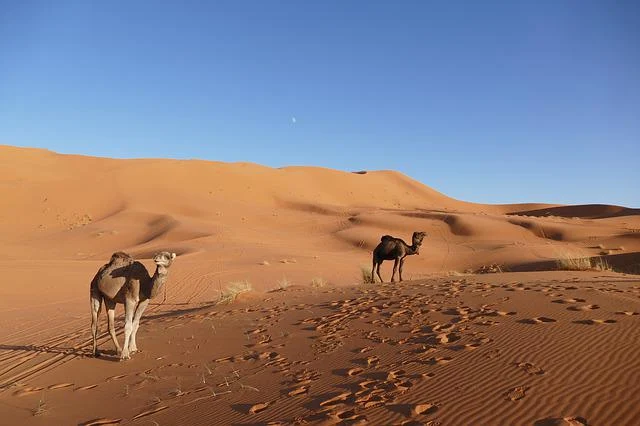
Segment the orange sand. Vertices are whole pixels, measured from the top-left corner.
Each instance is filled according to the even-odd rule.
[[[346,424],[541,425],[564,424],[614,425],[635,424],[640,416],[640,327],[640,277],[607,271],[557,271],[557,259],[594,257],[604,259],[617,270],[639,272],[640,218],[638,210],[616,206],[484,205],[454,200],[395,171],[378,171],[359,174],[312,167],[269,168],[253,164],[151,159],[119,160],[55,154],[49,151],[0,146],[0,274],[0,412],[3,424],[158,424]],[[145,314],[137,340],[142,350],[127,362],[118,362],[107,338],[104,310],[101,319],[101,348],[108,353],[98,359],[86,356],[90,348],[88,285],[98,268],[120,249],[134,255],[152,270],[151,256],[162,249],[179,254],[170,270],[165,299],[155,299]],[[419,255],[407,258],[403,283],[361,284],[361,267],[371,268],[371,252],[384,233],[409,240],[416,230],[428,232]],[[253,289],[228,305],[218,303],[231,282],[247,281]],[[390,278],[392,262],[383,263],[383,277]],[[496,274],[477,274],[473,271],[504,271]]]

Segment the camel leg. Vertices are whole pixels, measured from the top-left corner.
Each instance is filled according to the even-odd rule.
[[[395,282],[395,276],[397,271],[399,260],[399,258],[396,258],[394,262],[393,272],[392,275],[391,282]]]
[[[115,346],[118,357],[122,351],[120,346],[118,342],[115,330],[115,310],[116,302],[105,299],[105,306],[107,310],[108,324],[109,333]]]
[[[129,353],[132,354],[138,351],[136,343],[136,338],[140,320],[145,310],[149,303],[150,299],[147,299],[140,302],[137,307],[133,319],[133,324],[131,336],[129,344]]]
[[[124,336],[124,340],[122,352],[120,358],[122,360],[130,359],[129,346],[131,335],[133,328],[133,318],[135,311],[137,303],[133,300],[125,299],[125,313]]]
[[[92,352],[93,356],[98,356],[97,346],[98,324],[98,317],[101,309],[102,303],[101,296],[98,292],[91,291],[90,298],[90,302],[92,318],[92,325],[91,323],[92,331],[92,339],[93,345]]]
[[[375,273],[376,262],[375,257],[372,262],[371,280],[372,285],[374,282],[375,284],[375,277],[374,273]]]
[[[405,260],[406,259],[402,258],[399,263],[399,281],[402,282],[403,280],[402,275],[403,265]]]
[[[383,261],[381,261],[377,264],[377,268],[376,271],[379,278],[382,284],[384,281],[381,276],[380,272],[380,268]]]

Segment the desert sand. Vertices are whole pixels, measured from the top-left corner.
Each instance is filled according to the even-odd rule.
[[[157,159],[123,160],[59,154],[44,150],[0,146],[0,423],[34,425],[252,425],[256,424],[493,425],[639,425],[640,419],[640,276],[640,210],[600,204],[573,206],[542,204],[484,205],[455,200],[396,171],[339,171],[314,167],[269,168],[257,164]],[[100,358],[91,357],[89,283],[115,250],[128,252],[153,272],[152,255],[163,250],[177,253],[164,293],[151,301],[137,334],[140,351],[121,363],[107,335],[104,308],[100,318]],[[410,241],[414,230],[428,233],[418,254],[406,258],[403,283],[363,283],[363,270],[371,271],[371,252],[385,233]],[[122,342],[122,304],[117,307],[117,331]],[[383,263],[383,278],[389,280],[393,262]]]

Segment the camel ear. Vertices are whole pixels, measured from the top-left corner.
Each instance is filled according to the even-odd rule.
[[[171,258],[172,260],[175,259],[176,255],[176,253],[171,253]]]

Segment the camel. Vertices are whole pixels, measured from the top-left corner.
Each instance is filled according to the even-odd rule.
[[[395,282],[395,275],[399,263],[399,280],[403,282],[402,273],[405,257],[409,255],[419,254],[419,249],[425,236],[428,235],[424,232],[414,232],[412,236],[412,245],[410,246],[400,238],[396,238],[389,235],[385,235],[381,237],[381,241],[373,252],[373,266],[371,274],[371,281],[375,283],[374,269],[382,282],[384,282],[380,274],[380,266],[384,260],[394,260],[393,275],[392,273],[391,282]]]
[[[90,291],[90,299],[92,319],[93,356],[100,356],[97,349],[98,317],[103,300],[107,311],[109,333],[116,348],[117,353],[121,360],[129,359],[132,354],[138,351],[136,343],[136,336],[141,318],[151,299],[158,295],[166,282],[168,270],[177,254],[163,251],[155,255],[153,259],[156,265],[155,274],[151,277],[144,265],[123,252],[117,252],[112,255],[109,262],[101,267],[91,282]],[[122,349],[116,337],[114,322],[115,314],[115,307],[118,303],[123,304],[125,309],[124,342]]]

